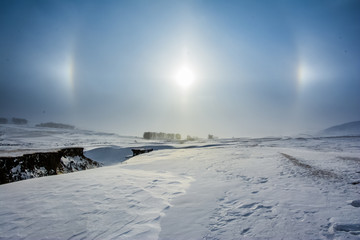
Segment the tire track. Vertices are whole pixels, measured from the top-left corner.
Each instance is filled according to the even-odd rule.
[[[341,177],[335,173],[325,170],[315,167],[305,163],[298,159],[290,155],[284,153],[280,153],[280,154],[292,163],[292,164],[305,170],[312,176],[327,179],[341,179]]]

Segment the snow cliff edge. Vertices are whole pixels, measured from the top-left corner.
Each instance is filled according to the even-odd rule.
[[[3,184],[26,179],[59,174],[72,172],[84,170],[99,167],[101,166],[101,164],[84,156],[83,152],[83,148],[78,147],[76,148],[67,148],[61,149],[55,152],[45,152],[26,154],[19,157],[0,157],[0,184]]]

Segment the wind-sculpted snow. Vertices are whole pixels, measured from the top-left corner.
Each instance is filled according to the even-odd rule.
[[[228,139],[182,146],[168,143],[169,148],[156,151],[130,158],[120,164],[115,164],[114,160],[124,147],[108,146],[94,149],[91,153],[99,159],[108,159],[111,166],[80,172],[29,180],[0,186],[0,237],[7,239],[181,239],[360,239],[360,160],[360,138],[353,137],[331,138],[311,138],[300,138]]]
[[[360,220],[360,213],[359,208],[354,206],[360,197],[358,186],[349,183],[353,180],[360,177],[359,167],[355,161],[350,162],[338,161],[340,157],[349,156],[356,156],[359,152],[359,147],[355,152],[349,143],[350,149],[343,148],[344,152],[322,152],[310,150],[300,150],[289,147],[285,148],[261,146],[253,147],[239,145],[226,147],[200,148],[158,152],[132,159],[125,167],[131,168],[169,169],[173,172],[192,176],[196,179],[191,185],[186,194],[174,200],[173,204],[161,221],[162,230],[159,239],[237,239],[241,238],[280,239],[312,239],[316,238],[325,239],[339,238],[356,239],[360,233],[357,227]],[[286,152],[291,156],[302,161],[304,165],[296,165],[279,153]],[[303,166],[323,171],[317,171],[320,175],[309,174],[308,169]],[[331,168],[334,175],[327,175]]]
[[[177,175],[163,171],[124,170],[121,165],[110,167],[105,167],[76,173],[29,180],[1,186],[0,231],[0,238],[5,239],[125,239],[156,239],[161,229],[160,220],[172,205],[171,203],[173,199],[184,194],[192,179],[191,177]]]

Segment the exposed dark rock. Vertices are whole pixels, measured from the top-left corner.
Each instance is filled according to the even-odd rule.
[[[134,156],[141,154],[146,153],[153,151],[153,150],[152,148],[148,149],[142,148],[135,148],[137,149],[133,148],[135,149],[131,149],[133,153],[133,157]]]
[[[360,184],[360,180],[356,181],[350,183],[353,185],[357,185]]]
[[[53,175],[78,171],[99,167],[102,165],[88,158],[83,155],[83,148],[66,148],[55,152],[49,152],[26,154],[19,157],[0,157],[0,184],[12,182],[32,178]]]
[[[355,207],[360,207],[360,200],[353,200],[351,203],[352,206]]]

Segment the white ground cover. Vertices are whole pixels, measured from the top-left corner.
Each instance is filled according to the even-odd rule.
[[[0,239],[239,239],[243,238],[260,239],[360,239],[360,184],[351,184],[360,181],[360,138],[320,138],[318,139],[243,139],[217,140],[213,146],[181,149],[164,149],[137,156],[119,164],[73,173],[27,180],[0,186]],[[98,153],[94,148],[91,153],[98,158],[107,158],[106,154],[114,151],[106,151],[100,147]]]

